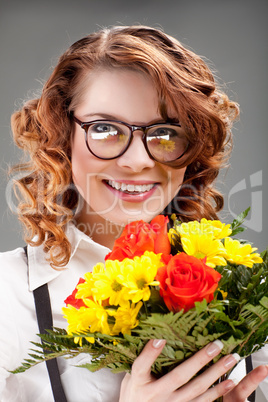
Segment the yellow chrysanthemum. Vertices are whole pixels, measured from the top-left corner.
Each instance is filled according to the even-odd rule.
[[[135,328],[138,325],[139,321],[137,320],[137,316],[141,307],[143,303],[141,302],[137,303],[136,305],[133,303],[130,305],[129,301],[126,306],[122,307],[122,306],[118,308],[115,314],[115,324],[112,331],[114,335],[116,335],[120,333],[125,334],[131,334],[131,329]]]
[[[108,318],[109,314],[107,310],[100,304],[93,301],[89,299],[85,299],[85,303],[87,307],[82,306],[79,310],[69,304],[68,307],[61,308],[68,323],[67,333],[71,335],[87,331],[92,333],[96,332],[100,332],[106,334],[111,334],[111,329],[108,323]],[[90,342],[94,342],[94,338],[86,338]]]
[[[64,314],[64,318],[66,318],[68,322],[67,333],[70,335],[76,334],[82,332],[86,330],[88,330],[88,326],[86,322],[85,321],[85,311],[88,310],[84,307],[79,308],[81,309],[76,309],[76,308],[70,305],[67,306],[69,307],[63,307],[62,310]],[[81,346],[82,344],[82,338],[76,337],[75,337],[73,342],[81,344],[79,345]],[[90,343],[94,343],[94,337],[88,337],[86,338]]]
[[[201,224],[206,222],[208,228],[210,224],[213,228],[213,234],[214,238],[218,239],[222,239],[231,235],[232,231],[231,226],[230,224],[225,224],[218,220],[208,220],[208,221],[204,218],[202,219],[201,220]]]
[[[232,239],[230,238],[226,238],[224,242],[224,245],[226,250],[227,256],[226,254],[226,259],[230,262],[237,265],[244,265],[250,268],[252,268],[253,264],[255,263],[259,263],[263,262],[262,258],[261,258],[259,253],[255,253],[253,252],[257,250],[257,248],[252,248],[250,244],[242,244],[237,240]]]
[[[77,288],[78,289],[76,294],[75,297],[79,299],[89,298],[93,296],[92,291],[95,281],[94,275],[104,272],[105,268],[103,263],[97,263],[93,268],[92,274],[91,272],[86,273],[84,277],[85,281],[85,282],[78,285]]]
[[[95,332],[100,332],[105,334],[109,334],[111,333],[109,324],[108,323],[108,316],[113,314],[108,313],[110,311],[106,309],[99,303],[89,299],[85,299],[84,301],[87,307],[87,315],[86,319],[91,322],[90,323],[90,332],[94,333]]]
[[[126,259],[119,263],[123,264],[128,273],[127,277],[124,281],[124,285],[128,290],[128,297],[134,304],[141,300],[146,301],[150,298],[150,294],[151,294],[149,286],[155,286],[159,285],[159,282],[154,280],[156,274],[159,267],[163,265],[161,261],[161,254],[155,254],[155,253],[146,251],[141,257],[134,257],[134,259]]]
[[[95,300],[104,300],[109,299],[109,304],[114,306],[128,304],[127,297],[127,290],[123,284],[127,274],[128,274],[128,270],[125,265],[117,260],[106,260],[105,268],[102,272],[94,273],[94,284],[92,290],[92,294]]]
[[[209,220],[202,218],[200,222],[196,221],[191,221],[187,223],[183,223],[175,228],[181,237],[201,234],[200,235],[204,234],[208,235],[212,235],[214,239],[221,239],[226,237],[230,235],[232,231],[229,224],[227,225],[218,220]]]
[[[224,247],[222,243],[219,239],[215,239],[212,234],[193,234],[181,237],[181,240],[184,251],[189,255],[195,256],[197,258],[202,259],[206,257],[206,265],[207,265],[213,268],[217,265],[225,266],[226,262],[225,258],[226,252]]]

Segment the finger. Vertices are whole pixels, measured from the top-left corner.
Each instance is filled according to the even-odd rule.
[[[136,379],[139,383],[139,378],[142,383],[146,382],[151,379],[151,367],[154,362],[161,352],[167,341],[159,339],[155,339],[149,341],[145,346],[143,350],[134,362],[132,366],[131,373]]]
[[[252,371],[240,381],[238,385],[224,397],[224,402],[231,402],[235,401],[240,402],[244,402],[249,395],[257,388],[260,382],[261,382],[267,377],[268,373],[268,366],[263,366],[263,365],[256,368]]]
[[[222,341],[216,340],[205,347],[199,351],[194,355],[182,363],[177,367],[167,374],[158,380],[158,381],[162,386],[174,391],[185,384],[203,367],[219,354],[223,346]]]
[[[222,376],[233,367],[235,366],[240,359],[239,354],[234,354],[232,355],[228,355],[222,358],[197,377],[184,386],[181,390],[177,391],[182,399],[183,400],[187,400],[198,396],[206,392],[211,385],[212,385]]]
[[[209,388],[206,392],[199,396],[193,399],[191,399],[191,402],[203,402],[214,401],[232,390],[236,385],[232,380],[227,380],[220,383],[213,387]]]

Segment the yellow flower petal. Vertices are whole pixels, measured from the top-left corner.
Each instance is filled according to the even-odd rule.
[[[128,290],[128,298],[135,303],[141,300],[145,301],[149,299],[150,295],[150,290],[149,286],[156,286],[160,283],[154,279],[157,273],[159,267],[163,265],[161,261],[161,254],[155,254],[155,253],[146,251],[140,258],[136,256],[133,260],[127,259],[123,260],[120,264],[125,264],[129,267],[127,275],[124,280],[123,284]]]
[[[226,262],[225,258],[226,252],[224,247],[222,243],[219,239],[215,239],[212,234],[194,234],[190,235],[181,237],[181,240],[184,251],[189,255],[195,256],[197,258],[202,259],[206,258],[206,264],[213,268],[217,265],[225,266]]]
[[[141,307],[143,303],[141,302],[135,305],[134,303],[130,304],[129,301],[127,305],[123,307],[119,307],[117,311],[116,312],[115,317],[116,321],[112,331],[114,336],[120,333],[125,334],[131,334],[131,329],[135,328],[139,323],[137,316]]]
[[[225,224],[218,220],[209,220],[202,218],[200,222],[196,221],[191,221],[187,223],[183,223],[180,225],[176,226],[175,230],[182,236],[203,235],[201,234],[207,235],[211,235],[215,239],[220,239],[224,238],[228,236],[232,233],[231,226],[230,224]]]
[[[238,265],[244,265],[250,268],[252,268],[253,264],[255,263],[259,263],[263,262],[262,258],[261,258],[259,253],[253,253],[253,251],[257,250],[256,248],[252,248],[250,244],[242,244],[237,240],[232,239],[227,237],[224,241],[224,245],[226,250],[226,259],[231,263]]]
[[[83,332],[92,332],[90,333],[99,332],[109,334],[111,333],[111,329],[108,323],[108,312],[100,304],[93,301],[89,299],[85,299],[85,303],[87,307],[82,306],[79,310],[69,304],[68,307],[62,309],[64,316],[68,322],[67,333],[72,335],[77,334]]]

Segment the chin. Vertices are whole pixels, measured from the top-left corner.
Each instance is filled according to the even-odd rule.
[[[142,220],[145,222],[149,222],[157,215],[161,213],[162,209],[158,211],[160,212],[152,213],[141,213],[140,211],[137,213],[132,212],[128,214],[120,213],[119,213],[115,216],[110,216],[108,215],[103,217],[106,221],[115,225],[121,226],[125,226],[131,222],[138,220]]]

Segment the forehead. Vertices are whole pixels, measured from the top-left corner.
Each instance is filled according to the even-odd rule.
[[[156,88],[150,77],[141,72],[123,69],[114,69],[110,70],[100,70],[94,71],[85,76],[81,89],[77,95],[77,99],[75,103],[74,112],[82,118],[100,113],[104,114],[108,114],[122,120],[127,118],[128,122],[144,123],[161,117],[159,110],[159,96]]]

